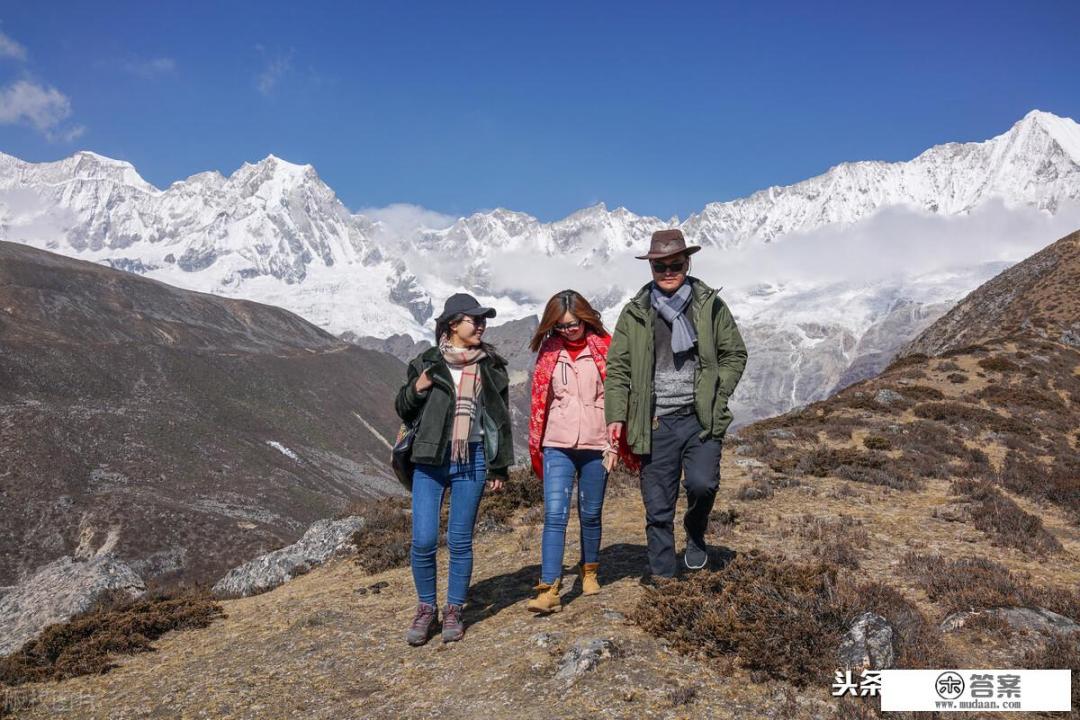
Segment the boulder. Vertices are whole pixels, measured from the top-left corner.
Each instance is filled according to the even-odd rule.
[[[364,526],[364,517],[351,516],[340,520],[325,519],[313,523],[300,540],[293,544],[260,556],[231,570],[213,586],[212,591],[217,597],[244,597],[265,592],[324,563],[333,557],[356,550],[352,540],[352,535]]]
[[[83,560],[66,555],[39,568],[33,575],[0,597],[0,656],[12,653],[37,636],[50,624],[65,622],[72,617],[88,610],[106,593],[116,591],[136,599],[146,592],[145,583],[131,567],[111,553],[105,553]]]
[[[576,641],[559,661],[555,678],[571,684],[575,682],[586,673],[595,669],[600,662],[621,655],[620,649],[612,640],[603,638],[593,638]]]
[[[895,660],[893,644],[893,630],[886,619],[874,613],[866,612],[857,618],[841,642],[838,654],[841,668],[856,670],[891,668]]]

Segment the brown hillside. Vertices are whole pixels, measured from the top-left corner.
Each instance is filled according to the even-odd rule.
[[[345,344],[290,312],[269,306],[186,291],[132,274],[0,241],[0,534],[0,585],[11,585],[36,567],[64,555],[92,552],[107,543],[145,578],[213,581],[231,567],[298,538],[314,520],[333,515],[355,498],[398,491],[384,464],[388,448],[375,432],[390,437],[398,424],[391,401],[405,369],[394,357]]]
[[[1029,258],[1000,274],[974,291],[905,348],[903,354],[938,355],[950,350],[1016,334],[1024,334],[1080,346],[1080,230],[1059,240]]]

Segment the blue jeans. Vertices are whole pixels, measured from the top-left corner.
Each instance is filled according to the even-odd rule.
[[[441,507],[447,488],[451,489],[447,537],[449,561],[447,604],[461,605],[465,603],[471,577],[473,562],[472,543],[477,511],[485,485],[486,464],[482,443],[470,443],[469,461],[461,463],[447,461],[441,465],[416,464],[413,477],[411,566],[415,585],[420,602],[432,604],[436,603],[436,559]]]
[[[565,538],[569,515],[569,510],[575,475],[579,477],[578,511],[581,537],[580,541],[583,564],[598,562],[602,528],[601,523],[602,509],[608,474],[603,467],[601,451],[563,448],[543,448],[545,513],[542,540],[542,557],[541,580],[550,585],[562,576]]]

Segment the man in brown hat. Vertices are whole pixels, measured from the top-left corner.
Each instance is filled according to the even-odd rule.
[[[677,569],[674,535],[674,519],[680,476],[686,491],[688,506],[683,522],[687,537],[683,563],[691,571],[707,567],[708,556],[705,533],[719,483],[719,466],[723,437],[733,418],[727,403],[742,375],[748,354],[731,312],[715,291],[689,273],[691,256],[702,248],[687,245],[680,229],[655,231],[648,253],[637,258],[649,261],[653,278],[622,310],[613,333],[605,383],[605,415],[613,447],[624,434],[631,450],[642,457],[641,488],[646,511],[648,557],[651,576],[674,577]]]

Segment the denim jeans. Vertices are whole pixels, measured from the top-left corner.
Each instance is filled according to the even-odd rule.
[[[601,451],[563,448],[543,448],[545,513],[542,540],[542,558],[541,581],[550,585],[562,576],[565,538],[569,515],[570,502],[575,476],[578,475],[578,510],[580,529],[581,563],[593,563],[598,561],[602,529],[601,520],[607,475],[603,467]]]
[[[461,605],[465,603],[472,573],[473,560],[472,543],[477,511],[485,485],[486,464],[482,442],[470,443],[469,460],[461,463],[447,461],[441,465],[416,464],[413,478],[412,501],[412,530],[411,563],[415,587],[420,601],[431,604],[436,603],[436,559],[441,507],[447,489],[451,490],[447,537],[449,561],[447,604]]]

